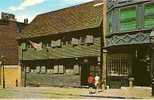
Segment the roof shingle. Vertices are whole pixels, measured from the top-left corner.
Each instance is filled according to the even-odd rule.
[[[66,8],[59,10],[42,14],[38,15],[23,31],[22,34],[23,38],[29,38],[43,36],[55,34],[57,34],[74,31],[86,29],[99,27],[102,21],[103,15],[103,5],[97,6],[93,6],[99,2],[94,1],[92,2],[91,2]]]

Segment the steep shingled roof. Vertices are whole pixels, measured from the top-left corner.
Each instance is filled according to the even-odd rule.
[[[103,5],[95,6],[93,6],[99,2],[97,1],[94,1],[83,4],[74,6],[55,11],[42,14],[38,15],[24,30],[22,34],[23,37],[25,38],[29,38],[43,36],[55,34],[60,34],[62,33],[74,31],[86,29],[99,27],[102,21],[103,15]]]

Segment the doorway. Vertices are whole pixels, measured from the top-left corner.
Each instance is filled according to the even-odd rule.
[[[149,57],[149,56],[147,52],[145,51],[148,51],[144,48],[141,49],[141,48],[137,51],[137,55],[134,60],[134,65],[132,69],[133,75],[135,80],[134,83],[136,86],[150,86],[151,81],[150,76],[150,65],[149,60],[150,62]]]
[[[90,72],[90,65],[88,64],[82,64],[81,69],[81,79],[80,77],[81,81],[81,85],[88,85],[88,76]]]

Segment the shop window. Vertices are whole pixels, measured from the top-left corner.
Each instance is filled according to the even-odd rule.
[[[123,31],[131,31],[136,29],[137,27],[137,21],[136,17],[137,19],[136,6],[130,6],[132,7],[122,8],[120,10],[120,30]]]
[[[129,74],[129,72],[131,64],[129,55],[125,54],[111,54],[107,56],[107,62],[108,60],[107,65],[107,69],[108,67],[107,71],[107,75],[110,76],[128,76]]]
[[[154,26],[154,3],[150,3],[152,4],[145,4],[144,13],[145,11],[144,16],[144,27],[147,28],[153,28]]]

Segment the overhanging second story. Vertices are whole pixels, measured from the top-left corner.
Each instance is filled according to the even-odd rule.
[[[108,44],[107,44],[108,46],[117,45],[136,44],[145,43],[149,43],[149,35],[154,27],[154,1],[152,0],[115,0],[117,1],[108,2],[108,24],[107,22],[108,30],[107,34]],[[131,41],[132,40],[134,41]]]
[[[100,56],[101,52],[101,43],[103,43],[101,39],[102,34],[102,29],[103,13],[103,5],[95,6],[98,2],[99,1],[93,1],[95,2],[91,2],[67,8],[56,11],[38,15],[24,30],[22,34],[22,38],[20,40],[19,38],[20,52],[20,59],[29,60],[37,60],[56,59],[70,58],[83,57],[95,57]],[[42,49],[40,50],[36,50],[36,49],[32,47],[31,43],[28,41],[31,41],[35,43],[42,44]],[[22,53],[22,47],[25,47],[25,51],[24,49]]]

